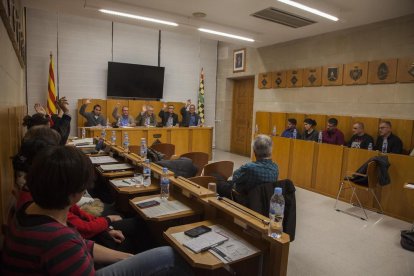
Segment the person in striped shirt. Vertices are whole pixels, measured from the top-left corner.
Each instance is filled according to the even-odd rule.
[[[161,247],[152,249],[136,255],[113,250],[83,239],[77,231],[67,221],[67,214],[70,207],[80,200],[86,189],[93,184],[93,167],[89,159],[79,150],[73,147],[53,146],[45,149],[36,156],[27,176],[27,185],[31,192],[34,201],[25,203],[18,211],[10,223],[4,239],[2,262],[2,275],[141,275],[191,275],[189,268],[176,257],[171,247]],[[94,262],[107,264],[111,264],[95,272]]]

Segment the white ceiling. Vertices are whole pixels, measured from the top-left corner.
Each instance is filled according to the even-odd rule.
[[[319,9],[338,17],[340,21],[334,22],[329,20],[289,6],[275,0],[138,0],[22,0],[23,5],[36,8],[55,10],[61,12],[139,25],[160,29],[174,30],[179,32],[196,33],[199,27],[207,28],[253,38],[256,42],[242,42],[238,40],[226,39],[212,35],[202,34],[203,37],[254,47],[260,47],[325,33],[349,28],[403,16],[414,13],[414,0],[297,0],[297,2]],[[269,7],[274,7],[315,21],[318,23],[296,29],[250,16],[251,14]],[[180,25],[176,27],[166,27],[153,23],[144,23],[130,19],[122,19],[118,17],[100,14],[96,8],[104,8],[167,20],[174,21]],[[208,15],[202,19],[196,19],[191,14],[195,12],[202,12]]]

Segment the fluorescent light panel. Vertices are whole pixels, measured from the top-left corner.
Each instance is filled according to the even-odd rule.
[[[250,38],[240,36],[216,31],[202,28],[198,28],[199,31],[204,32],[221,36],[223,36],[236,39],[242,40],[250,42],[252,42],[256,41]]]
[[[320,16],[328,19],[334,21],[338,21],[338,18],[336,17],[321,11],[307,6],[290,0],[278,0],[278,1],[306,11]]]
[[[152,18],[135,15],[127,13],[120,12],[109,10],[103,9],[99,9],[100,12],[107,14],[115,15],[129,18],[146,21],[163,24],[173,26],[178,26],[178,24],[177,23],[161,20],[156,19]]]

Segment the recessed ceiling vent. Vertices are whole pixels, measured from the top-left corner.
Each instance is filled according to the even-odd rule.
[[[305,26],[316,23],[316,21],[311,20],[294,14],[271,7],[268,8],[260,11],[259,11],[251,15],[252,16],[280,24],[294,28],[304,27]]]

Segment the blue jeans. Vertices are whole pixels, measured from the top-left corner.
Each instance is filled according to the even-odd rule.
[[[154,275],[178,275],[183,276],[188,275],[192,275],[191,268],[176,254],[172,248],[167,246],[152,249],[138,254],[126,259],[105,267],[96,271],[96,275],[103,276],[111,275],[124,276],[141,275],[139,276]]]

